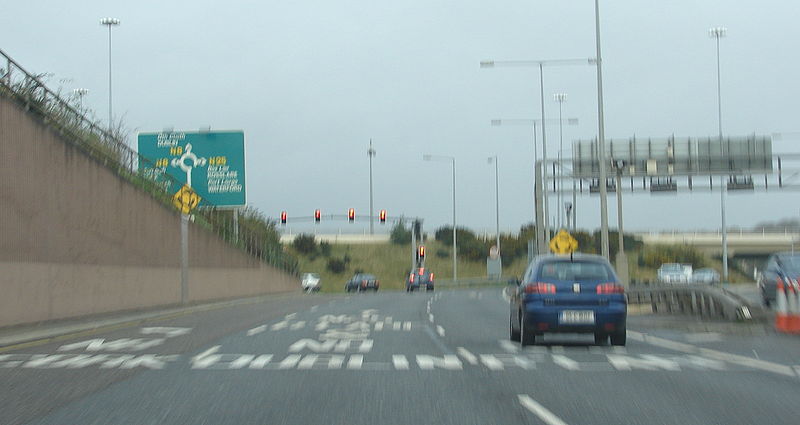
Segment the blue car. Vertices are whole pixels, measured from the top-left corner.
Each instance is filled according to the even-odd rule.
[[[535,258],[530,265],[515,291],[511,291],[510,314],[510,338],[524,346],[534,344],[537,336],[546,333],[593,333],[595,344],[605,344],[610,339],[612,345],[625,346],[626,339],[627,304],[623,288],[608,261],[600,256],[576,253],[571,256],[546,255]]]

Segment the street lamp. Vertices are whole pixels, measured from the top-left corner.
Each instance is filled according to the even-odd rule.
[[[607,193],[606,180],[607,176],[606,165],[606,159],[604,133],[604,114],[603,99],[602,76],[602,63],[601,48],[600,31],[599,0],[595,0],[595,19],[596,41],[596,61],[597,81],[598,125],[598,148],[599,170],[601,183],[600,188],[601,237],[601,251],[603,256],[609,260],[609,241],[608,226]]]
[[[82,114],[82,100],[85,95],[89,93],[89,89],[85,88],[75,88],[77,89],[73,89],[73,93],[77,99],[78,101],[78,109]]]
[[[537,246],[540,252],[544,252],[547,248],[547,238],[550,234],[545,232],[544,218],[538,216],[537,205],[541,206],[544,211],[543,216],[547,216],[547,203],[537,198],[536,182],[541,180],[536,170],[536,164],[538,160],[536,134],[537,136],[536,127],[544,122],[546,124],[563,123],[564,119],[547,119],[543,121],[540,119],[494,119],[490,121],[492,126],[513,125],[524,125],[533,127],[534,143],[534,156],[533,160],[534,168],[534,220],[536,224]],[[578,118],[567,118],[567,125],[578,125]],[[542,196],[544,199],[544,192]]]
[[[541,122],[545,122],[544,94],[543,75],[543,66],[550,66],[589,65],[594,65],[596,62],[594,58],[587,58],[585,59],[564,59],[542,60],[524,60],[498,61],[488,60],[480,62],[480,68],[493,68],[498,66],[515,67],[520,66],[524,67],[537,66],[539,69],[540,83],[540,94]],[[545,126],[542,124],[542,131],[543,147],[542,154],[543,156],[542,163],[547,164],[546,135]],[[547,214],[545,210],[544,224],[545,234],[549,234],[549,224]],[[545,165],[543,173],[543,180],[547,180],[547,168]],[[543,193],[545,208],[547,205],[547,193],[545,190]]]
[[[452,230],[453,248],[452,246],[453,254],[453,281],[457,282],[457,247],[456,224],[456,161],[455,157],[449,156],[435,155],[426,154],[422,157],[426,161],[449,161],[452,163],[453,183],[453,226]]]
[[[372,160],[376,153],[372,146],[372,139],[370,139],[370,143],[368,151],[369,162],[370,182],[369,186],[370,188],[370,235],[374,235],[374,225],[373,202],[373,182],[372,171],[373,169],[372,164]]]
[[[557,210],[559,214],[558,217],[559,228],[563,227],[562,215],[560,209],[563,204],[563,196],[562,192],[563,188],[563,135],[562,108],[563,102],[565,102],[567,98],[567,94],[563,93],[554,93],[554,99],[559,105],[559,150],[558,154],[559,176],[557,203],[558,207]]]
[[[714,27],[709,30],[709,37],[714,38],[716,42],[717,81],[718,107],[718,135],[721,149],[724,149],[723,144],[721,102],[720,62],[719,46],[721,37],[726,37],[727,29],[723,27]],[[722,238],[722,255],[723,281],[726,282],[728,278],[728,260],[726,218],[726,195],[727,187],[724,181],[724,177],[720,175],[720,192],[721,214]]]
[[[496,205],[496,247],[499,253],[500,251],[500,241],[499,218],[499,177],[498,156],[487,157],[488,164],[494,163],[495,167]]]
[[[108,27],[108,32],[109,60],[109,103],[108,112],[109,134],[111,134],[113,122],[112,124],[112,58],[111,54],[112,50],[112,27],[121,24],[119,19],[107,17],[100,20],[100,24]]]

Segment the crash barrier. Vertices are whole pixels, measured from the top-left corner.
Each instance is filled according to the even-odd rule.
[[[508,284],[508,278],[494,279],[483,277],[478,277],[460,278],[456,279],[458,280],[438,278],[435,281],[435,287],[446,287],[450,288],[459,287],[482,286],[504,286]]]
[[[703,317],[718,318],[733,321],[745,321],[762,320],[766,318],[763,309],[757,306],[752,306],[741,296],[718,286],[702,284],[675,284],[673,285],[634,285],[626,289],[626,294],[629,304],[650,304],[654,313],[668,313],[698,315]]]
[[[776,283],[775,328],[778,332],[792,334],[800,334],[800,299],[797,298],[800,294],[800,288],[797,280],[790,280],[785,283],[780,277]]]

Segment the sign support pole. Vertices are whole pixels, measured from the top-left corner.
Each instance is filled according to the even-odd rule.
[[[188,236],[189,214],[181,214],[181,236],[181,283],[181,304],[187,304],[189,299],[188,294],[188,269],[189,257],[188,248],[189,250],[188,241]]]

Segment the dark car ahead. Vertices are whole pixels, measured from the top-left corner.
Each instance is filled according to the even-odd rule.
[[[407,292],[411,292],[425,288],[428,291],[434,291],[434,273],[423,267],[410,270],[406,283],[406,288]]]
[[[778,278],[786,283],[800,278],[800,254],[785,252],[771,255],[768,260],[765,268],[757,282],[763,302],[767,306],[771,305],[776,299],[776,290]]]
[[[345,292],[361,292],[369,290],[378,291],[380,284],[379,280],[373,274],[358,273],[345,283]]]
[[[550,255],[537,257],[529,266],[521,282],[512,294],[510,306],[510,337],[524,346],[534,344],[536,336],[551,332],[558,333],[594,333],[595,344],[605,344],[610,337],[611,345],[626,345],[626,329],[627,307],[624,291],[608,261],[597,255],[575,254],[571,257]]]

